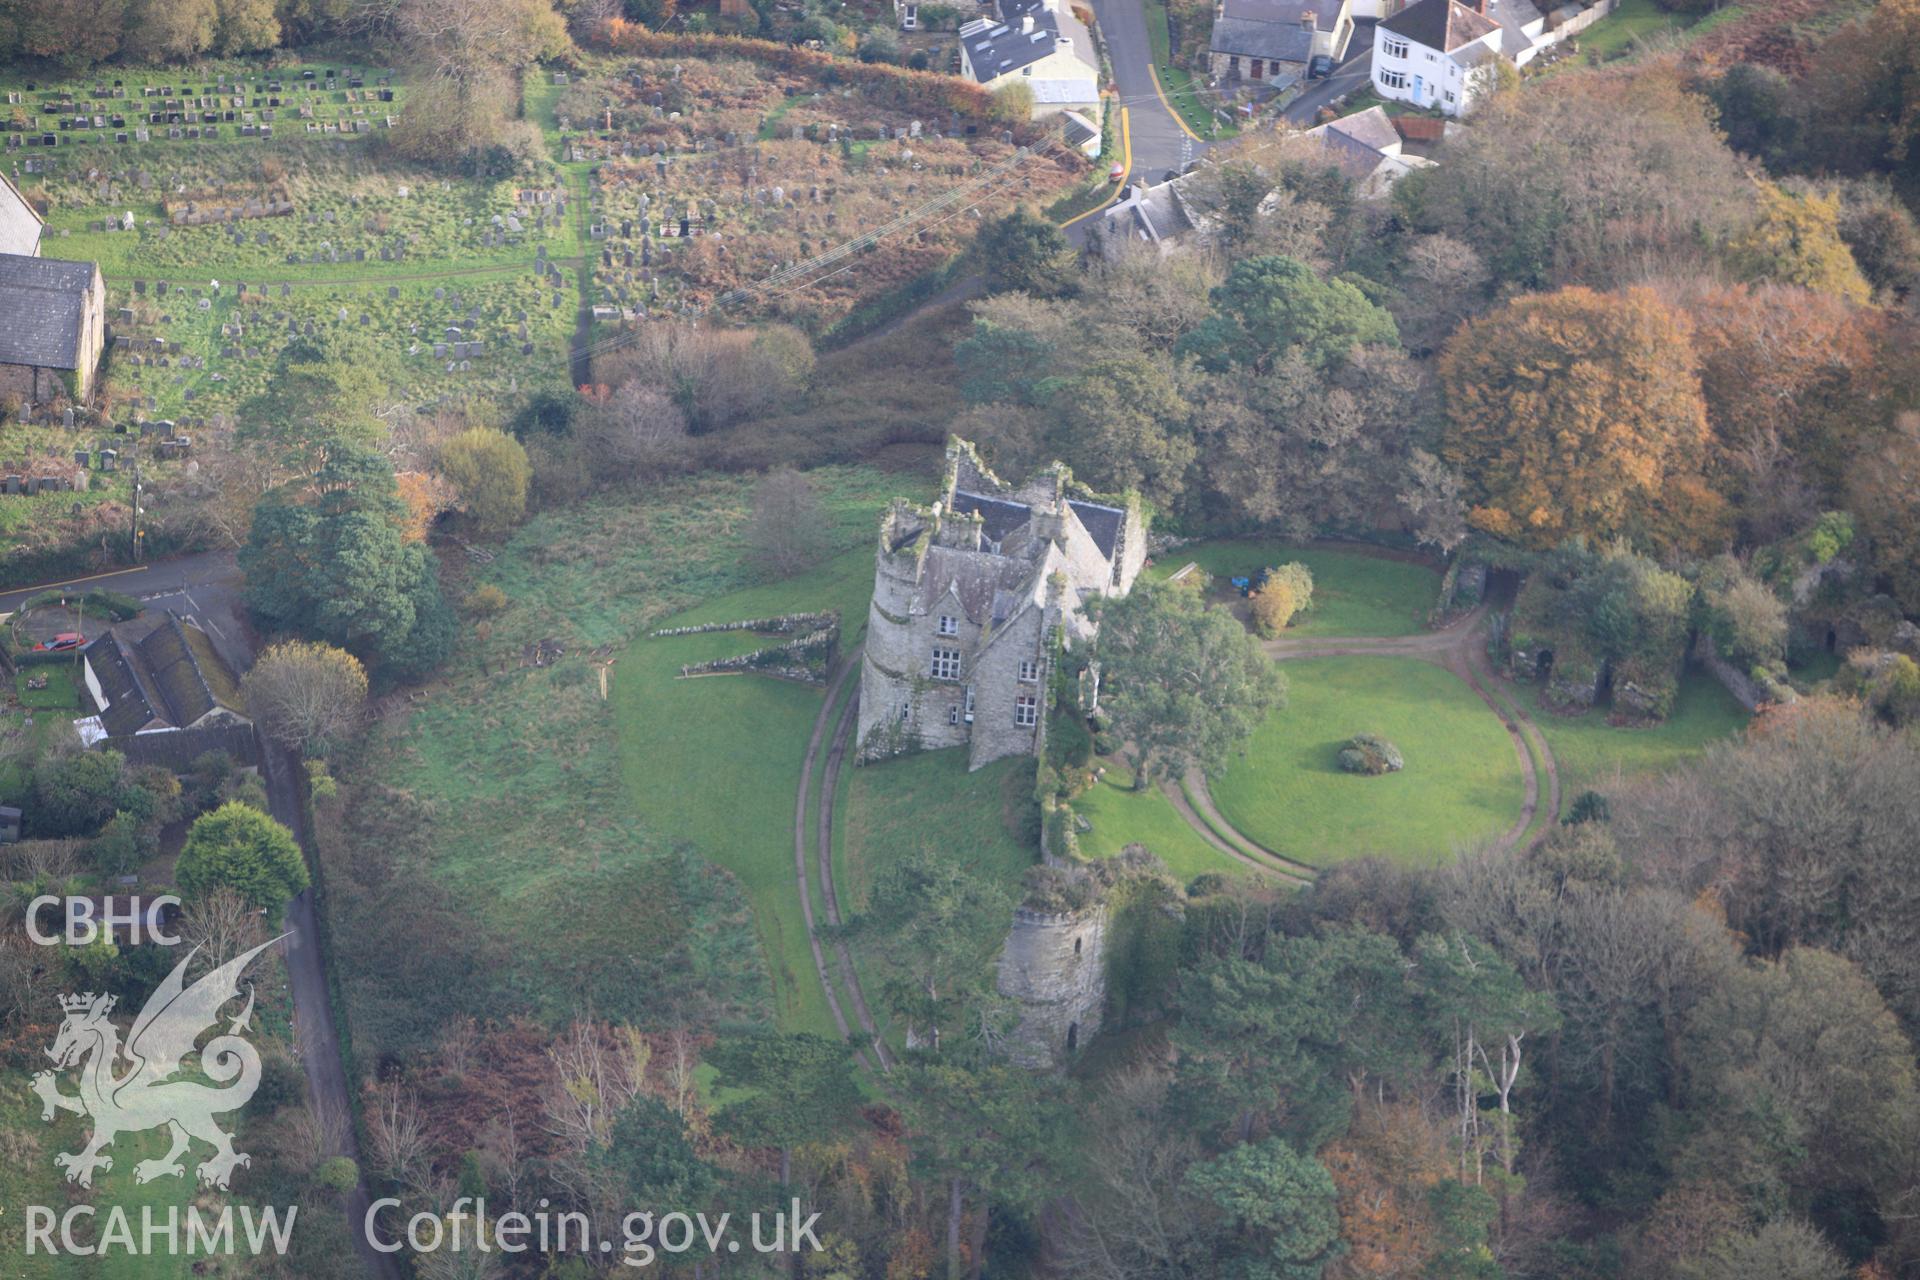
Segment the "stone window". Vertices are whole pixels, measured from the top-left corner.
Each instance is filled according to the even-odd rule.
[[[949,707],[949,714],[948,719],[950,725],[958,725],[960,721],[960,708],[958,704]]]
[[[932,651],[931,674],[933,678],[951,680],[959,678],[961,671],[961,657],[960,650],[936,647]]]
[[[956,635],[958,630],[957,619],[949,615],[939,615],[937,625],[938,635]]]
[[[1033,683],[1037,682],[1039,670],[1038,660],[1022,660],[1019,665],[1018,672],[1018,681],[1025,683]]]
[[[909,719],[911,707],[911,703],[902,703],[900,709],[900,720],[904,723]]]
[[[1022,695],[1016,696],[1015,709],[1015,724],[1020,727],[1032,727],[1037,724],[1037,700],[1033,695]]]

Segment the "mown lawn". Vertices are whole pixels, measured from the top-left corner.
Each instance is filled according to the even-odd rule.
[[[1378,636],[1414,634],[1421,631],[1438,595],[1439,574],[1427,566],[1351,550],[1305,547],[1272,540],[1226,540],[1189,545],[1164,555],[1149,571],[1156,577],[1166,577],[1192,561],[1215,578],[1215,599],[1234,599],[1228,578],[1255,575],[1259,569],[1298,560],[1314,573],[1314,606],[1290,625],[1288,635],[1323,636],[1331,635]]]
[[[1246,874],[1247,868],[1212,847],[1188,825],[1158,787],[1133,791],[1130,771],[1122,764],[1110,763],[1107,776],[1072,801],[1075,813],[1091,822],[1092,830],[1079,833],[1081,851],[1091,857],[1112,857],[1132,843],[1143,844],[1163,861],[1174,876],[1184,884],[1205,873]]]
[[[1751,718],[1726,690],[1706,672],[1689,671],[1682,681],[1673,716],[1660,725],[1642,728],[1609,726],[1602,708],[1577,717],[1558,714],[1539,705],[1536,691],[1525,691],[1533,718],[1545,736],[1558,764],[1564,807],[1585,790],[1602,789],[1627,777],[1670,769],[1693,758],[1709,744],[1741,732]]]
[[[756,931],[773,979],[779,1024],[788,1029],[836,1035],[813,965],[796,890],[792,825],[796,789],[809,738],[825,692],[818,688],[751,675],[680,679],[682,664],[761,647],[767,640],[749,633],[728,632],[635,641],[620,658],[612,687],[621,772],[630,806],[644,824],[673,840],[684,840],[737,878],[753,910]],[[840,555],[819,569],[787,581],[731,593],[659,622],[662,628],[741,619],[802,610],[838,609],[844,621],[843,646],[854,643],[864,623],[873,574],[871,553],[861,550]]]
[[[1438,666],[1407,658],[1338,657],[1285,663],[1290,686],[1288,707],[1268,718],[1239,757],[1209,787],[1222,814],[1245,834],[1285,856],[1318,866],[1376,853],[1419,863],[1448,862],[1457,847],[1496,836],[1517,818],[1524,793],[1520,768],[1505,727],[1465,683]],[[1353,776],[1338,769],[1337,753],[1348,738],[1361,731],[1382,734],[1401,749],[1407,764],[1403,771],[1378,777]]]

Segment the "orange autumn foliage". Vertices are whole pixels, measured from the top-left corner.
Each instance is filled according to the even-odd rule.
[[[1428,1208],[1428,1191],[1451,1173],[1452,1165],[1445,1138],[1416,1107],[1392,1102],[1381,1107],[1362,1104],[1350,1132],[1319,1155],[1337,1187],[1342,1238],[1348,1251],[1330,1274],[1353,1280],[1386,1280],[1420,1275],[1436,1246],[1435,1225]]]
[[[1622,536],[1651,551],[1708,549],[1724,539],[1725,504],[1706,482],[1712,450],[1690,320],[1643,286],[1608,293],[1574,286],[1551,293],[1522,296],[1462,328],[1447,346],[1439,363],[1449,427],[1442,454],[1472,481],[1470,520],[1476,528],[1542,550],[1579,534],[1599,541]]]
[[[451,483],[436,473],[409,471],[396,474],[395,479],[399,494],[405,505],[407,514],[401,530],[405,541],[423,542],[432,523],[437,516],[451,508],[459,497]]]

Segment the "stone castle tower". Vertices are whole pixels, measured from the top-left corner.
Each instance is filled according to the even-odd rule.
[[[1063,1069],[1099,1029],[1106,994],[1105,955],[1106,908],[1102,902],[1074,911],[1047,911],[1018,907],[1000,961],[996,989],[1018,1005],[1021,1020],[1009,1040],[1006,1056],[1019,1066],[1046,1070]]]
[[[950,441],[940,498],[927,507],[896,498],[881,520],[862,670],[858,728],[859,758],[866,762],[909,750],[967,745],[973,769],[1007,755],[1037,753],[1044,739],[1050,669],[1056,648],[1081,643],[1093,632],[1082,605],[1093,596],[1126,593],[1145,563],[1146,521],[1137,496],[1106,499],[1077,485],[1063,465],[1047,467],[1016,488],[995,478],[965,440]]]

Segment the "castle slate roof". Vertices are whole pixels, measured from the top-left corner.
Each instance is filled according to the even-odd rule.
[[[90,262],[74,262],[8,253],[0,255],[0,363],[54,369],[77,369],[85,301],[97,268]]]
[[[37,254],[44,220],[4,173],[0,173],[0,253],[30,256]]]
[[[1108,560],[1112,559],[1120,531],[1125,519],[1125,512],[1117,508],[1070,499],[1068,504],[1102,555]]]
[[[977,513],[982,517],[984,535],[989,542],[996,544],[1004,542],[1009,535],[1027,524],[1031,514],[1030,508],[1023,504],[956,489],[951,506],[952,511],[963,514]]]
[[[1380,29],[1403,37],[1422,46],[1450,53],[1499,29],[1498,23],[1455,0],[1416,0],[1413,4],[1380,24]]]

